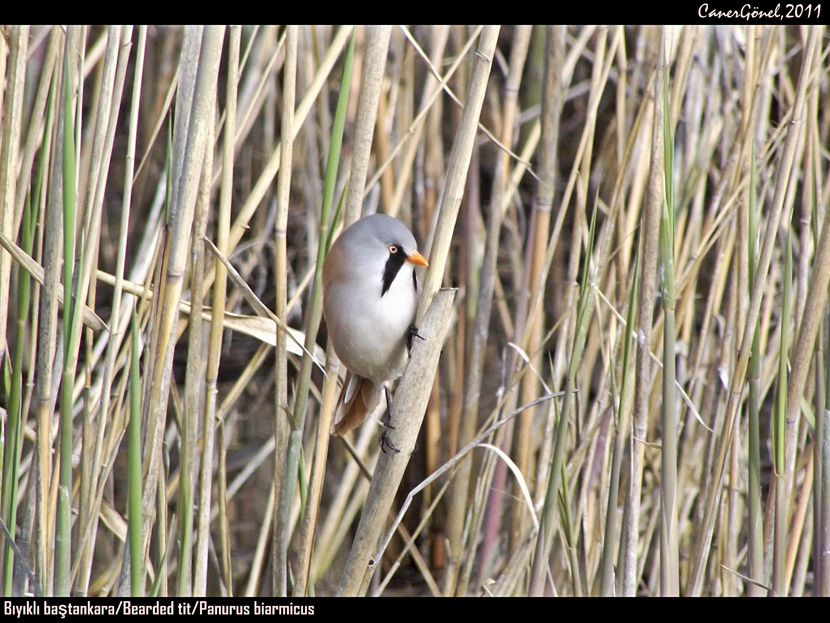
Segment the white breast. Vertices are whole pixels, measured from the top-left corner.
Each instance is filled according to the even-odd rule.
[[[417,299],[413,279],[413,265],[404,263],[386,293],[381,296],[383,271],[372,270],[370,275],[364,274],[330,284],[327,290],[324,302],[324,311],[335,351],[343,364],[355,374],[379,383],[399,377],[405,368],[408,358],[406,345],[410,327],[414,321]]]

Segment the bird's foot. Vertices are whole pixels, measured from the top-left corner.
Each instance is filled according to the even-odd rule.
[[[391,391],[388,384],[384,384],[384,391],[387,403],[387,409],[384,417],[381,421],[381,425],[385,428],[380,438],[380,446],[382,451],[388,454],[386,447],[396,453],[401,451],[388,439],[388,431],[396,428],[391,424],[392,416],[392,406]]]
[[[389,453],[388,449],[395,453],[399,453],[400,451],[390,440],[388,436],[388,430],[384,430],[381,436],[379,441],[381,449],[385,454]],[[395,428],[393,427],[386,427],[389,428]]]
[[[422,340],[427,339],[422,335],[420,333],[418,327],[413,324],[411,324],[408,330],[407,341],[407,348],[408,352],[411,351],[412,343],[412,339],[416,337]]]

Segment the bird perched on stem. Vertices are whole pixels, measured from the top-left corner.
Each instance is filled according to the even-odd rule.
[[[387,400],[386,428],[392,428],[391,382],[401,376],[407,364],[412,337],[420,337],[414,324],[420,289],[415,270],[415,265],[428,266],[428,262],[418,251],[414,236],[402,222],[386,214],[374,214],[360,219],[344,230],[331,247],[323,266],[323,309],[334,350],[348,371],[340,396],[332,430],[332,435],[339,436],[359,426],[378,405],[383,391]],[[381,438],[381,448],[399,451],[388,441],[385,430]]]

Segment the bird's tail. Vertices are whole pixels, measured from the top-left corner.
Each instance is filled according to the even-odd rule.
[[[339,436],[360,426],[374,410],[380,402],[382,395],[381,387],[377,386],[370,380],[354,375],[349,371],[343,386],[338,404],[332,429],[332,435]]]

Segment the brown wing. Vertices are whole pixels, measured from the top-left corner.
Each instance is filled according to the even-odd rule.
[[[371,380],[354,375],[349,371],[342,389],[332,428],[332,435],[339,436],[360,426],[378,405],[382,397],[382,393]]]

